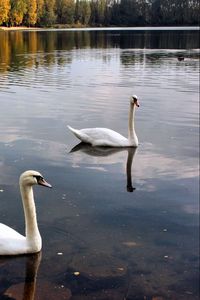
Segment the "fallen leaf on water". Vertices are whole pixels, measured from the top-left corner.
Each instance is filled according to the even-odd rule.
[[[81,273],[77,271],[73,273],[75,276],[81,275],[79,274]]]
[[[139,245],[135,242],[133,241],[126,241],[128,242],[123,242],[124,245],[129,247],[133,247]]]

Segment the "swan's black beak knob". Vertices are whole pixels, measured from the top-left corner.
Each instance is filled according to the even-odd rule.
[[[41,177],[37,179],[39,185],[46,186],[44,187],[52,188],[52,185],[48,183],[48,182],[44,180],[45,179]]]

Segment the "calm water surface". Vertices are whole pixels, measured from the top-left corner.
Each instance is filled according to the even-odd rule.
[[[0,221],[24,233],[24,220],[18,185],[18,177],[24,170],[33,169],[40,171],[53,186],[52,190],[35,187],[35,197],[40,231],[43,239],[42,254],[25,257],[0,258],[0,299],[34,299],[109,300],[174,299],[193,300],[198,299],[198,217],[198,156],[199,39],[199,32],[190,30],[172,31],[132,31],[109,30],[99,31],[0,32]],[[131,94],[137,94],[141,104],[136,113],[136,129],[140,144],[138,149],[104,149],[81,145],[67,129],[67,123],[76,128],[95,126],[109,127],[127,136],[129,99]],[[177,56],[183,56],[185,60],[179,61]]]

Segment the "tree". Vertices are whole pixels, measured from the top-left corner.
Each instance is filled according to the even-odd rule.
[[[75,8],[75,4],[74,0],[57,0],[56,3],[56,7],[57,21],[58,23],[67,24],[72,24],[74,21]]]
[[[103,25],[105,23],[105,19],[106,5],[106,0],[100,0],[98,1],[97,12],[97,21],[99,25]]]
[[[88,0],[78,0],[76,1],[75,12],[75,22],[78,23],[86,25],[89,23],[90,18],[91,14],[91,10],[90,3],[89,4]]]
[[[86,0],[82,0],[80,3],[81,18],[80,20],[82,24],[87,25],[88,25],[90,19],[91,11],[90,5],[88,1]]]
[[[11,0],[10,20],[11,25],[21,25],[25,14],[27,9],[26,3],[25,0]]]
[[[26,0],[27,4],[27,9],[25,18],[25,22],[28,26],[35,25],[37,21],[37,5],[36,0]]]
[[[197,24],[198,26],[200,19],[199,14],[200,8],[200,4],[199,0],[189,0],[189,23],[192,24]]]
[[[119,23],[120,9],[120,5],[117,0],[114,0],[114,3],[112,4],[111,13],[111,24],[116,25],[120,24]]]
[[[90,5],[91,12],[90,19],[90,23],[91,25],[95,25],[97,22],[97,0],[91,0]]]
[[[137,1],[137,15],[136,24],[139,25],[145,25],[150,24],[151,20],[151,13],[150,15],[151,9],[151,1],[141,0],[139,1]]]
[[[36,10],[37,20],[37,24],[40,24],[41,23],[41,19],[44,14],[44,0],[36,0],[36,4],[37,6]]]
[[[47,1],[49,0],[44,0],[43,14],[42,15],[40,19],[42,21],[40,21],[42,25],[50,26],[55,23],[56,19],[55,10],[55,0]]]
[[[7,22],[9,18],[9,13],[11,5],[10,4],[10,0],[0,0],[0,24],[7,23]]]

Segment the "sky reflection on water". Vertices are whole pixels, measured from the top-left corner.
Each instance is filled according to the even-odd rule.
[[[1,99],[0,122],[0,220],[23,233],[24,222],[18,187],[18,175],[27,168],[41,171],[54,188],[50,192],[35,188],[35,194],[39,226],[43,240],[43,251],[36,282],[32,279],[32,289],[36,285],[35,299],[45,299],[44,290],[49,299],[81,299],[141,299],[147,298],[198,300],[198,196],[199,192],[198,177],[198,154],[199,150],[198,123],[199,61],[198,32],[117,32],[108,31],[80,33],[59,32],[1,33],[2,43],[0,49],[0,87]],[[67,124],[77,128],[101,126],[111,128],[127,136],[128,102],[131,94],[137,94],[141,104],[136,113],[136,130],[140,144],[136,152],[126,149],[100,149],[87,146],[76,146],[79,142],[67,129]],[[25,280],[26,257],[14,259],[0,258],[0,298],[15,297],[21,290]],[[177,55],[184,54],[184,61],[177,61]]]

